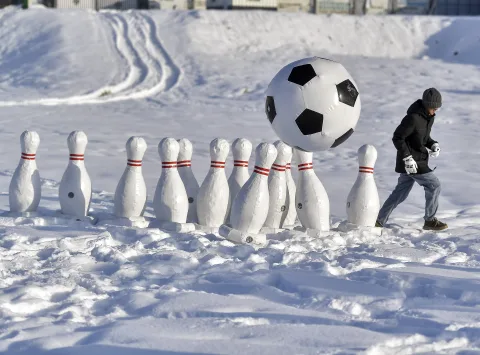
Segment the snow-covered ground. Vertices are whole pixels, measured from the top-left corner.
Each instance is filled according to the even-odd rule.
[[[1,135],[0,208],[8,211],[8,186],[20,155],[19,135],[26,129],[38,131],[41,141],[37,159],[43,184],[40,212],[44,217],[29,219],[0,217],[0,352],[29,355],[80,354],[100,355],[221,354],[472,354],[480,352],[480,194],[477,184],[480,173],[478,144],[480,101],[480,18],[339,16],[263,12],[169,11],[96,12],[34,8],[25,11],[9,8],[0,11],[0,95]],[[310,55],[328,56],[343,63],[357,81],[362,98],[362,114],[355,134],[344,145],[330,151],[315,153],[314,165],[330,196],[333,232],[321,239],[298,232],[274,234],[263,248],[233,244],[216,235],[203,233],[171,234],[159,230],[73,223],[52,217],[59,208],[57,187],[68,161],[67,136],[72,130],[84,130],[89,138],[85,161],[94,186],[91,214],[101,216],[112,212],[115,187],[125,167],[125,142],[131,135],[142,135],[149,144],[143,170],[150,196],[146,216],[152,216],[151,199],[162,168],[156,146],[162,137],[189,138],[194,144],[193,170],[201,183],[209,168],[209,144],[212,139],[246,137],[256,144],[277,139],[264,113],[263,93],[274,74],[288,62]],[[416,185],[409,198],[392,214],[391,227],[379,237],[368,233],[334,231],[345,218],[345,199],[357,175],[356,149],[367,142],[375,145],[379,154],[375,176],[382,202],[396,183],[391,135],[410,104],[432,85],[444,94],[444,103],[431,135],[442,144],[441,155],[431,162],[443,184],[439,217],[451,227],[442,233],[422,232],[423,190]],[[230,153],[226,171],[229,175],[233,165]]]

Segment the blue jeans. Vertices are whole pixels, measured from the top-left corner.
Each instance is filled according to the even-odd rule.
[[[393,210],[402,202],[407,198],[415,182],[424,187],[426,200],[425,207],[425,214],[424,218],[427,222],[433,220],[438,209],[438,199],[441,189],[441,185],[439,179],[435,176],[433,172],[422,174],[414,174],[410,175],[405,173],[400,174],[397,185],[393,191],[384,203],[381,209],[380,209],[377,221],[384,226]]]

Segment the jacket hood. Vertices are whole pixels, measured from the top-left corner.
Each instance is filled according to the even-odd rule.
[[[434,116],[429,116],[423,104],[421,99],[419,99],[416,101],[408,108],[407,113],[408,114],[418,114],[428,119]]]

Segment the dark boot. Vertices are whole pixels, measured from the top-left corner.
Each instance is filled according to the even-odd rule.
[[[383,225],[378,221],[376,221],[375,226],[376,227],[384,228],[383,227]]]
[[[448,228],[448,226],[447,224],[440,221],[435,218],[433,220],[429,221],[425,221],[425,223],[423,227],[424,230],[430,230],[439,231],[444,230]]]

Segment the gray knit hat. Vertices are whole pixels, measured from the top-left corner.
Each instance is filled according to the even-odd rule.
[[[430,109],[437,109],[441,107],[442,105],[442,98],[440,93],[437,89],[433,88],[428,88],[430,89],[425,90],[423,94],[422,101],[425,108]]]

